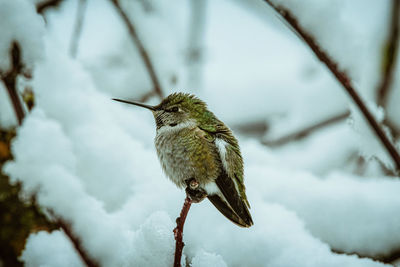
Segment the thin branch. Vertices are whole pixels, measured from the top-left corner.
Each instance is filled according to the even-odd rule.
[[[154,4],[151,0],[138,0],[138,1],[141,5],[143,9],[146,13],[151,13],[155,11]]]
[[[383,76],[377,91],[377,101],[379,106],[385,107],[393,79],[394,70],[395,68],[398,49],[399,38],[400,16],[400,0],[392,0],[392,10],[390,26],[389,35],[388,39],[385,44],[384,50],[383,67]]]
[[[184,243],[182,240],[183,238],[183,229],[185,222],[186,218],[192,203],[192,202],[188,195],[186,198],[179,217],[176,220],[177,225],[175,229],[173,230],[175,239],[176,241],[175,253],[174,262],[174,267],[180,267],[181,265],[181,260]]]
[[[19,45],[15,42],[12,43],[10,54],[11,56],[11,69],[3,75],[0,76],[7,90],[11,100],[16,116],[18,120],[18,124],[21,125],[24,117],[25,116],[23,107],[18,95],[18,92],[16,86],[16,80],[18,75],[22,73],[23,65],[21,58],[21,50]]]
[[[265,119],[258,119],[260,120],[242,122],[232,126],[234,130],[248,136],[250,136],[261,140],[270,127],[270,123]]]
[[[361,253],[355,252],[346,252],[336,249],[331,248],[331,251],[334,253],[338,254],[351,255],[355,255],[360,258],[365,258],[370,259],[384,263],[389,264],[393,263],[396,259],[400,258],[400,249],[398,249],[394,251],[387,255],[384,255],[368,256]]]
[[[131,21],[129,20],[128,16],[125,12],[120,5],[118,0],[110,0],[115,7],[125,24],[128,29],[130,35],[132,40],[138,49],[140,54],[147,69],[149,73],[151,80],[153,84],[153,89],[158,96],[162,99],[163,97],[163,91],[161,87],[161,84],[157,75],[155,71],[154,65],[151,60],[148,53],[143,44],[139,38],[135,27]]]
[[[151,90],[153,91],[150,91],[146,93],[139,98],[139,102],[145,102],[147,101],[156,94],[155,91]]]
[[[201,86],[202,75],[203,43],[205,28],[205,24],[207,4],[207,0],[190,0],[191,11],[189,33],[188,45],[187,50],[187,64],[189,72],[189,80],[194,87],[198,87]]]
[[[63,231],[69,238],[73,244],[80,257],[87,267],[99,267],[99,264],[95,261],[90,258],[82,246],[80,239],[73,233],[70,224],[68,224],[60,218],[58,218],[56,222]]]
[[[70,54],[72,58],[76,58],[78,47],[79,41],[82,31],[86,8],[87,6],[87,0],[79,0],[76,16],[75,24],[73,33],[71,38],[70,47]]]
[[[284,7],[276,5],[270,0],[265,0],[273,9],[281,15],[281,16],[304,41],[314,53],[320,61],[324,63],[331,72],[342,85],[361,111],[392,158],[394,163],[395,163],[397,172],[400,172],[400,156],[398,152],[383,130],[369,110],[361,98],[352,85],[349,77],[344,71],[340,70],[337,63],[324,51],[320,48],[312,35],[303,28],[301,27],[296,18],[292,15],[290,11]]]
[[[339,114],[333,116],[326,119],[305,127],[293,133],[286,135],[274,140],[266,140],[262,141],[262,144],[269,146],[279,146],[288,143],[288,142],[298,140],[303,138],[307,136],[313,132],[325,127],[341,121],[349,117],[350,113],[350,111],[346,111]]]
[[[4,75],[3,74],[1,78],[6,86],[10,94],[11,99],[13,104],[14,110],[18,118],[19,125],[21,125],[26,113],[23,112],[22,103],[17,93],[16,83],[16,79],[18,75],[22,73],[23,68],[23,64],[21,60],[21,50],[19,44],[13,41],[12,45],[11,52],[10,50],[12,61],[12,69]],[[96,267],[99,265],[94,262],[90,258],[82,248],[81,244],[79,240],[72,232],[68,223],[67,223],[60,218],[58,218],[57,221],[58,226],[62,229],[69,238],[84,262],[88,267]]]
[[[47,1],[40,2],[36,5],[36,9],[38,13],[43,14],[48,8],[53,7],[58,7],[59,5],[63,0],[49,0]]]

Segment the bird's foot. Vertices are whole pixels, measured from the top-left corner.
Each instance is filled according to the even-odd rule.
[[[202,201],[206,196],[207,198],[207,194],[205,190],[199,187],[199,183],[193,178],[192,178],[185,181],[187,186],[186,188],[186,192],[187,196],[191,199],[193,203],[198,203]]]
[[[199,183],[194,179],[192,179],[189,181],[189,185],[190,189],[194,190],[198,188],[199,187]]]

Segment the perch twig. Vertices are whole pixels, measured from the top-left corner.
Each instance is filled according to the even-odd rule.
[[[182,241],[183,235],[183,229],[185,222],[186,218],[192,203],[191,199],[187,196],[185,199],[180,215],[176,220],[177,225],[175,229],[173,230],[175,239],[176,241],[175,254],[174,263],[174,267],[179,267],[181,266],[180,262],[181,262],[182,253],[184,245],[184,242]]]

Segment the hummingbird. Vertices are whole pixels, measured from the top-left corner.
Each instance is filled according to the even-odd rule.
[[[241,227],[249,227],[254,224],[249,210],[250,206],[245,193],[243,162],[238,142],[231,130],[208,109],[206,103],[192,94],[184,93],[173,93],[162,100],[160,104],[153,106],[142,103],[113,98],[113,100],[142,107],[152,111],[156,125],[155,147],[163,170],[170,180],[180,188],[184,189],[193,202],[197,203],[207,197],[212,204],[229,220]]]

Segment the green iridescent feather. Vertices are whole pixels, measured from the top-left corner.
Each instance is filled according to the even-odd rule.
[[[240,195],[249,208],[250,206],[246,196],[245,191],[243,168],[243,162],[238,142],[232,133],[230,129],[211,112],[207,108],[207,104],[193,95],[184,93],[175,93],[170,95],[159,104],[158,108],[169,109],[176,105],[180,104],[180,107],[190,112],[191,117],[195,118],[199,124],[199,128],[206,132],[205,138],[210,141],[214,142],[217,137],[223,140],[227,143],[225,160],[227,161],[227,166],[228,170],[226,170],[229,176],[236,181]]]

